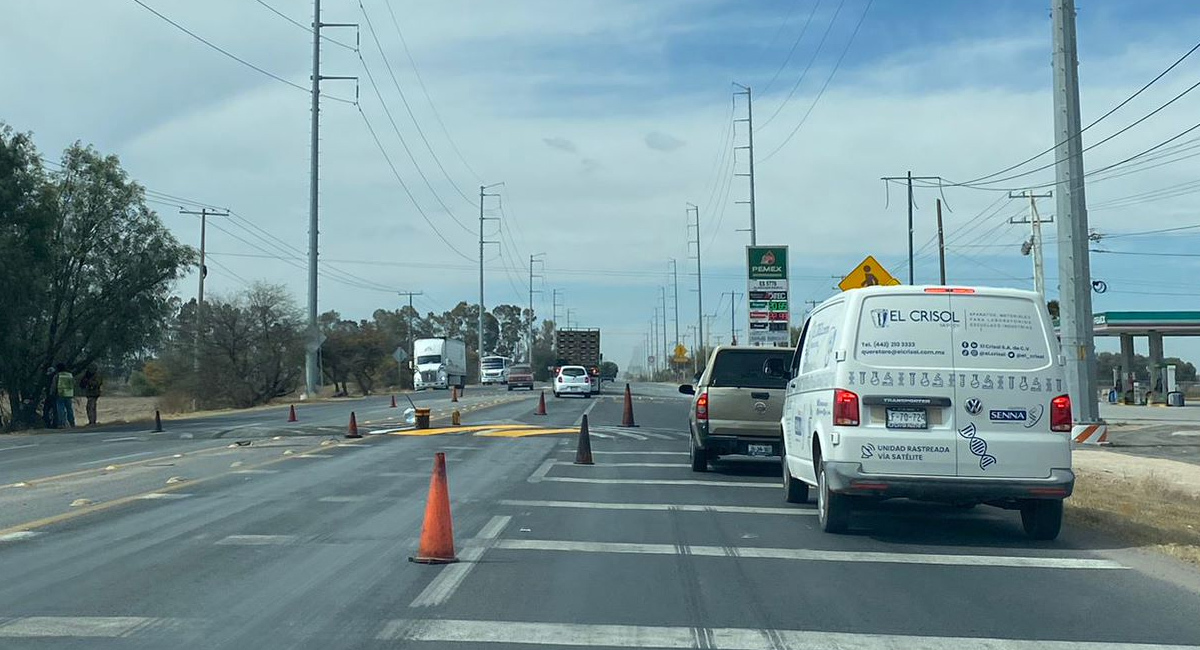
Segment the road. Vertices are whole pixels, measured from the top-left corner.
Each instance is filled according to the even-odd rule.
[[[465,428],[422,435],[395,430],[386,405],[362,404],[372,435],[350,442],[340,436],[340,413],[312,411],[297,435],[267,434],[229,448],[237,436],[217,436],[222,423],[186,425],[194,438],[104,443],[103,438],[75,439],[72,462],[127,445],[141,445],[168,459],[79,476],[26,481],[27,487],[0,487],[0,512],[7,512],[0,533],[0,648],[158,649],[390,648],[507,649],[539,647],[784,649],[788,648],[1144,648],[1146,644],[1200,648],[1200,576],[1081,530],[1067,529],[1056,543],[1027,541],[1015,513],[982,507],[967,511],[898,501],[856,515],[850,535],[828,535],[817,531],[813,505],[784,504],[776,460],[722,461],[707,475],[690,472],[682,427],[688,403],[667,385],[635,385],[637,429],[622,429],[619,397],[548,399],[548,416],[535,416],[536,395],[469,390]],[[446,452],[459,564],[432,567],[407,562],[418,546],[433,455]],[[574,466],[575,430],[587,412],[596,465]],[[68,485],[90,503],[69,507],[58,484]],[[0,453],[60,453],[47,445]]]

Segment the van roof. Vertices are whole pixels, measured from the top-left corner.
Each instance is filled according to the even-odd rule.
[[[717,345],[712,351],[737,350],[762,351],[768,351],[793,352],[794,348],[790,347],[776,346],[758,346],[736,345]]]
[[[877,286],[854,289],[837,294],[827,299],[819,306],[840,300],[851,300],[860,301],[870,296],[883,295],[923,295],[937,293],[926,290],[933,289],[969,289],[973,295],[1009,297],[1030,299],[1036,301],[1040,300],[1039,295],[1033,291],[1021,289],[998,287],[959,285],[894,285],[890,286]]]

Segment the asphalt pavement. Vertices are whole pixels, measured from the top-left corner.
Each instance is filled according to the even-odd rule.
[[[0,517],[0,648],[150,649],[398,648],[506,649],[547,647],[784,649],[789,648],[1095,648],[1200,647],[1200,575],[1174,564],[1069,527],[1057,542],[1029,542],[1013,512],[983,507],[967,510],[895,501],[856,515],[846,536],[819,532],[813,504],[785,504],[775,459],[733,459],[701,475],[689,470],[684,426],[688,402],[668,385],[634,385],[636,428],[621,428],[622,402],[616,391],[596,398],[547,398],[548,416],[534,415],[538,395],[482,391],[462,403],[463,427],[407,431],[382,407],[365,408],[367,436],[356,441],[342,438],[337,412],[293,436],[269,431],[245,440],[196,423],[192,440],[129,442],[77,439],[72,445],[90,447],[90,461],[122,445],[160,445],[165,459],[97,472],[0,488],[0,512],[19,511]],[[433,455],[446,452],[458,563],[436,567],[409,563],[420,538]],[[578,425],[588,415],[595,466],[573,465]],[[65,506],[58,487],[68,483],[87,504]],[[48,445],[0,453],[57,453]],[[23,465],[2,459],[5,477]],[[205,447],[173,453],[183,443]]]

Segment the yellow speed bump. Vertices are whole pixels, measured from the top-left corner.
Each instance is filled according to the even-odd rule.
[[[392,432],[388,435],[413,436],[421,436],[438,435],[458,433],[468,433],[496,429],[496,430],[520,428],[524,428],[528,425],[501,425],[493,424],[491,425],[478,425],[422,429],[416,429]]]
[[[579,428],[523,428],[521,429],[491,430],[482,431],[474,435],[481,437],[494,437],[515,438],[548,435],[575,433],[579,432]]]

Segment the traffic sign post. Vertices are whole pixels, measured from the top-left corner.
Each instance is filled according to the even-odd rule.
[[[838,285],[840,289],[844,291],[872,286],[890,286],[902,284],[899,280],[894,277],[872,256],[868,255],[865,259],[850,272]]]
[[[790,346],[790,306],[788,292],[788,246],[747,246],[747,258],[748,282],[747,288],[748,302],[748,324],[746,341],[752,346]]]

